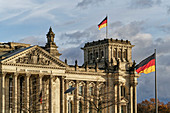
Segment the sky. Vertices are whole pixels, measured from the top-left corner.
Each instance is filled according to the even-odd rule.
[[[101,40],[105,38],[105,29],[98,31],[97,25],[108,15],[108,38],[128,40],[134,45],[132,52],[132,59],[139,63],[140,61],[154,53],[154,49],[158,50],[157,51],[157,65],[158,97],[160,101],[166,102],[170,101],[170,40],[170,0],[47,0],[0,0],[0,42],[15,42],[28,43],[33,45],[37,45],[44,46],[47,40],[46,35],[50,27],[51,26],[55,34],[55,41],[59,51],[63,55],[59,58],[64,61],[65,58],[67,58],[69,64],[74,64],[74,62],[77,58],[79,66],[83,64],[83,51],[79,48],[83,47],[86,42],[93,41]],[[147,75],[143,74],[138,78],[138,82],[137,93],[138,103],[146,99],[154,98],[154,72]]]

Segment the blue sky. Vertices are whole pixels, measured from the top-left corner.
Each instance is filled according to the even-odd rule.
[[[109,20],[109,37],[112,38],[122,39],[126,40],[126,39],[130,40],[133,45],[136,45],[133,49],[133,59],[138,63],[143,59],[152,54],[155,48],[157,49],[157,58],[158,92],[158,96],[160,100],[166,102],[170,101],[170,59],[170,0],[47,0],[49,1],[41,0],[0,0],[0,42],[16,42],[29,43],[33,45],[39,45],[43,46],[46,42],[46,35],[48,31],[50,26],[51,26],[56,35],[55,36],[55,41],[57,45],[59,50],[63,55],[61,56],[61,60],[67,58],[69,64],[73,64],[77,58],[79,65],[82,65],[83,61],[83,53],[81,49],[86,42],[95,40],[104,39],[105,35],[105,28],[99,31],[96,26],[104,19],[107,13]],[[139,79],[138,88],[138,103],[145,99],[154,98],[154,73],[146,75],[142,75]]]

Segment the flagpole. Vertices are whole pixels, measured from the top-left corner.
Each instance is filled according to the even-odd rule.
[[[108,17],[106,13],[107,22],[106,25],[106,40],[108,37]],[[108,109],[108,94],[107,97],[107,113],[109,112]],[[107,94],[108,92],[108,74],[107,76]]]
[[[108,16],[106,14],[107,19],[106,32],[106,40],[108,37]]]
[[[158,113],[158,105],[157,92],[157,80],[156,67],[156,48],[155,51],[155,109],[156,113]]]

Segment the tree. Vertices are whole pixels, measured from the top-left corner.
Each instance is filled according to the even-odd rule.
[[[155,113],[155,100],[156,99],[152,98],[149,100],[145,100],[140,103],[138,103],[137,107],[138,105],[138,113]],[[159,113],[170,113],[170,106],[168,106],[168,103],[166,104],[165,105],[162,101],[161,103],[158,99],[158,109]]]
[[[100,87],[97,89],[99,90],[95,89],[91,92],[87,93],[89,94],[84,95],[84,98],[78,100],[81,101],[83,106],[84,106],[84,108],[89,110],[89,113],[93,112],[91,111],[96,111],[98,113],[102,113],[103,110],[105,109],[105,110],[111,106],[113,106],[115,103],[113,93],[114,95],[114,91],[106,91],[106,87],[104,85]]]

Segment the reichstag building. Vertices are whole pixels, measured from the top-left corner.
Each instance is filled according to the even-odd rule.
[[[42,47],[42,46],[11,42],[5,43],[0,43],[0,112],[3,113],[137,113],[137,78],[140,76],[134,71],[135,63],[132,59],[132,47],[135,47],[128,40],[106,39],[90,42],[85,43],[83,48],[81,48],[84,53],[84,61],[83,65],[79,66],[76,60],[74,65],[68,65],[66,60],[62,62],[59,58],[62,53],[59,53],[57,45],[54,41],[55,35],[50,26],[49,32],[46,34],[47,41],[46,45]],[[67,93],[65,91],[69,89],[75,89]]]

